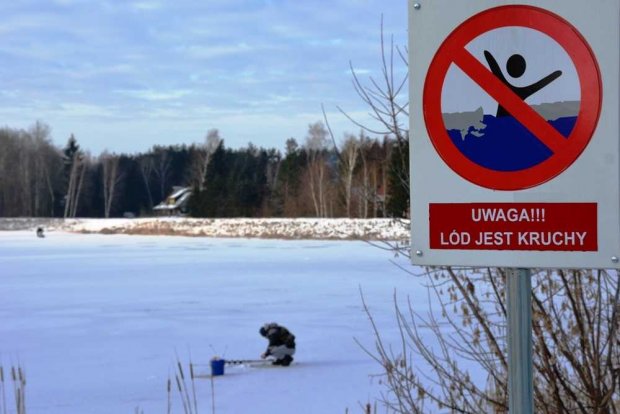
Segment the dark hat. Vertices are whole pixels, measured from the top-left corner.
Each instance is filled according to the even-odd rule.
[[[261,336],[267,336],[267,331],[268,333],[269,329],[274,328],[278,326],[276,323],[272,322],[268,323],[265,323],[259,330],[259,334],[260,332]]]

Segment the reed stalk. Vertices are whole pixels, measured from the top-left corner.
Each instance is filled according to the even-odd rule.
[[[172,391],[171,393],[172,386],[172,382],[169,373],[167,383],[167,414],[171,414],[172,407],[171,402],[171,397]]]
[[[215,395],[214,378],[212,374],[210,377],[211,386],[211,390],[212,408],[212,414],[215,414]]]
[[[4,373],[4,369],[2,365],[0,365],[0,386],[2,401],[3,414],[7,414],[6,395],[5,386]]]
[[[190,373],[192,389],[192,394],[194,406],[194,410],[196,414],[198,414],[197,399],[195,385],[195,376],[193,366],[193,364],[190,360]]]
[[[177,388],[181,397],[181,400],[183,405],[184,413],[189,414],[189,409],[187,406],[185,399],[183,395],[183,390],[180,379],[179,374],[175,375],[177,386]]]

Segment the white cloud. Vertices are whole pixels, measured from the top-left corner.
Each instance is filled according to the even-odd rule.
[[[89,3],[89,0],[53,0],[52,3],[62,6],[73,6],[79,4],[84,4]]]
[[[172,90],[161,90],[145,89],[143,90],[118,90],[114,91],[115,93],[138,99],[148,101],[164,101],[173,100],[185,97],[191,94],[193,91],[184,89]]]
[[[27,126],[37,119],[50,123],[63,145],[69,132],[76,132],[83,146],[98,151],[102,139],[111,150],[146,149],[154,143],[170,144],[189,139],[200,139],[208,128],[221,128],[229,146],[244,145],[251,141],[258,145],[281,147],[290,135],[303,140],[308,123],[323,119],[319,106],[359,108],[359,102],[351,83],[348,63],[352,59],[359,75],[379,73],[379,25],[381,9],[385,9],[385,26],[394,25],[406,33],[406,13],[375,0],[335,0],[327,6],[318,0],[295,2],[279,0],[53,0],[42,2],[37,0],[2,3],[3,22],[0,26],[0,84],[3,100],[0,104],[0,118],[11,126]],[[356,131],[357,127],[335,114],[329,119],[338,137],[343,130]]]
[[[208,45],[198,45],[184,46],[177,48],[181,53],[195,59],[210,59],[232,55],[245,54],[256,50],[256,47],[250,47],[246,42],[242,42],[235,44],[227,44],[210,46]]]
[[[98,105],[89,104],[74,102],[75,103],[68,102],[66,103],[61,103],[59,109],[55,111],[59,115],[78,118],[91,118],[95,117],[99,118],[117,116],[117,113],[109,108]]]
[[[161,2],[157,1],[149,1],[144,0],[144,1],[131,2],[131,7],[136,10],[143,11],[150,11],[159,10],[163,8],[163,4]]]

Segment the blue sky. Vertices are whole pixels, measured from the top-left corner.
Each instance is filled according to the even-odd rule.
[[[321,107],[324,103],[337,140],[346,132],[358,133],[358,128],[337,112],[338,104],[362,122],[370,122],[366,109],[352,88],[349,61],[358,69],[362,79],[380,75],[380,21],[383,14],[386,35],[393,35],[398,46],[406,46],[407,2],[370,0],[295,1],[271,0],[17,0],[0,4],[0,124],[14,128],[26,128],[37,120],[49,123],[55,144],[64,145],[72,132],[82,147],[96,154],[105,149],[115,152],[140,152],[154,145],[200,142],[210,128],[218,128],[228,147],[238,148],[251,142],[258,146],[284,148],[285,139],[292,137],[303,143],[309,123],[322,120]]]

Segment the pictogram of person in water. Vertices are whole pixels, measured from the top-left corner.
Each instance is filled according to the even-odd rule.
[[[496,60],[491,53],[485,50],[484,55],[493,74],[523,100],[537,92],[555,80],[562,75],[562,71],[557,70],[540,80],[528,86],[521,87],[512,85],[505,77],[502,70]],[[525,73],[526,67],[526,61],[524,57],[518,54],[513,54],[508,60],[506,64],[506,69],[509,75],[514,78],[519,78]],[[497,118],[511,115],[503,106],[498,104]]]

